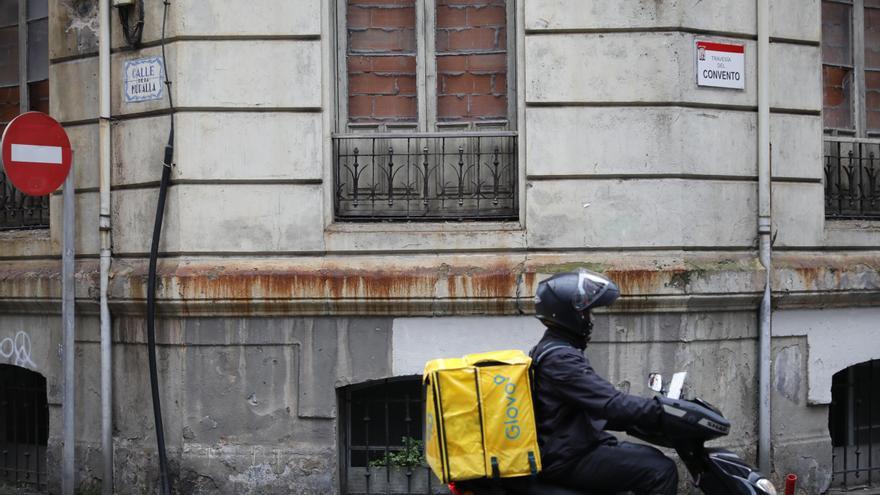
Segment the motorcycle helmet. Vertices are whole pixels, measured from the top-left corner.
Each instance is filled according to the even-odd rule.
[[[619,289],[614,282],[603,276],[585,269],[579,269],[575,271],[557,274],[539,283],[535,297],[536,317],[549,327],[556,328],[578,338],[582,338],[588,341],[592,330],[592,323],[589,310],[596,307],[607,306],[613,303],[619,295]]]

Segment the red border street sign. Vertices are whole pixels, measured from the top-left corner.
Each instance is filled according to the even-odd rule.
[[[64,181],[71,168],[72,154],[69,138],[60,124],[51,117],[41,112],[27,112],[16,117],[7,126],[2,138],[2,160],[6,175],[17,189],[26,195],[41,196],[55,191]]]
[[[745,46],[741,44],[724,43],[696,40],[696,67],[697,85],[703,87],[715,87],[745,90]]]

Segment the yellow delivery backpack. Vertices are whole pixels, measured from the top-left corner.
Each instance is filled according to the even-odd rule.
[[[539,473],[541,467],[531,393],[530,372],[531,358],[519,350],[510,350],[467,355],[461,358],[437,359],[427,362],[422,380],[426,388],[426,457],[433,472],[445,483],[485,477],[514,477]]]

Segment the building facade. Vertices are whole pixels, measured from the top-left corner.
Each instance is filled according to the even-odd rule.
[[[112,252],[108,297],[112,323],[114,492],[155,493],[158,467],[147,364],[145,317],[148,257],[167,137],[174,118],[174,162],[158,262],[157,329],[160,390],[174,488],[181,493],[369,493],[438,491],[423,468],[388,467],[388,453],[403,452],[421,437],[420,370],[427,359],[501,348],[529,349],[542,333],[531,313],[536,284],[545,277],[583,265],[620,283],[622,299],[598,317],[588,355],[598,371],[631,393],[648,394],[647,374],[688,370],[690,391],[717,405],[733,423],[731,435],[716,442],[754,461],[758,445],[758,313],[766,274],[758,258],[758,40],[756,2],[680,0],[256,0],[245,2],[171,0],[164,25],[164,64],[174,101],[132,97],[128,68],[163,54],[163,2],[144,3],[141,41],[125,39],[122,22],[137,31],[138,5],[112,12],[110,217]],[[772,193],[771,473],[776,481],[793,472],[807,494],[880,483],[880,187],[880,118],[880,4],[874,0],[770,0],[769,90]],[[102,488],[99,299],[99,9],[97,0],[3,1],[0,10],[0,93],[4,122],[27,109],[46,109],[69,133],[74,151],[77,215],[76,486],[84,491]],[[3,482],[55,493],[60,489],[63,393],[60,304],[61,195],[25,200],[4,181],[0,205],[0,369],[6,427]],[[697,41],[742,45],[744,50],[743,89],[697,86]]]

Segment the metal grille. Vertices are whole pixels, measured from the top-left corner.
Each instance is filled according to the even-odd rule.
[[[3,0],[0,12],[0,67],[0,128],[4,129],[15,116],[28,110],[49,111],[48,54],[48,38],[49,12],[47,0]],[[15,190],[0,166],[0,231],[11,230],[41,229],[49,227],[49,197],[28,197]]]
[[[873,140],[836,137],[825,139],[824,175],[825,181],[825,201],[826,217],[841,219],[880,219],[880,184],[877,179],[880,174],[880,140]]]
[[[340,411],[344,411],[344,428],[340,428],[343,449],[341,462],[345,484],[343,493],[350,495],[382,494],[415,495],[449,494],[447,488],[437,479],[423,462],[407,465],[387,461],[394,455],[418,449],[419,456],[423,456],[421,445],[423,438],[422,419],[424,415],[423,396],[420,376],[385,380],[346,388],[339,393]]]
[[[336,135],[333,139],[334,159],[335,209],[337,219],[370,221],[383,220],[461,221],[466,220],[515,220],[518,215],[517,184],[517,140],[515,132],[499,131],[472,133],[400,133]]]
[[[2,170],[0,170],[0,231],[10,230],[40,229],[49,227],[49,196],[34,197],[25,195],[15,189]]]
[[[47,486],[46,477],[46,451],[48,436],[48,414],[46,380],[39,374],[17,366],[0,365],[0,485],[13,486],[20,489],[45,490]]]
[[[852,366],[834,375],[832,383],[832,401],[829,416],[829,425],[832,437],[833,453],[833,485],[846,490],[880,486],[880,360],[874,360]]]

